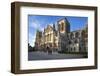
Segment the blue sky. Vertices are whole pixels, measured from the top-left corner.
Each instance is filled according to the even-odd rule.
[[[28,34],[29,32],[28,37],[29,40],[28,41],[32,47],[33,45],[34,47],[35,38],[36,34],[36,30],[40,30],[43,31],[44,29],[45,28],[46,28],[48,24],[56,24],[58,20],[59,20],[66,17],[70,24],[70,30],[73,31],[81,29],[85,27],[88,22],[88,17],[82,17],[68,16],[51,16],[37,15],[28,15]]]

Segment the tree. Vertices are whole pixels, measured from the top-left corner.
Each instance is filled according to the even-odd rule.
[[[33,51],[33,47],[28,43],[28,50],[29,52]]]

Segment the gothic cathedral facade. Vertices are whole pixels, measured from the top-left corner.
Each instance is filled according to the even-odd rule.
[[[88,28],[87,26],[80,30],[70,31],[70,26],[71,26],[68,20],[66,19],[68,18],[65,18],[58,20],[56,25],[54,24],[50,24],[46,26],[48,27],[44,28],[44,31],[41,31],[37,30],[36,34],[35,45],[35,49],[39,51],[46,51],[48,48],[53,51],[59,51],[74,52],[87,52],[88,48]]]

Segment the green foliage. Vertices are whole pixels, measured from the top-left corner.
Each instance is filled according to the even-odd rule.
[[[28,43],[28,52],[36,51],[35,50],[35,48],[33,47]]]

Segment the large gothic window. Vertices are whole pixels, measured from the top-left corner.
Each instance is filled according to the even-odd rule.
[[[76,51],[76,48],[74,46],[74,51]]]
[[[64,31],[64,23],[62,22],[60,26],[60,30],[63,31]]]
[[[67,35],[67,39],[71,38],[69,37],[71,36]]]
[[[50,42],[50,34],[48,34],[48,38]]]
[[[69,44],[72,44],[71,40],[70,42],[69,40]]]
[[[70,35],[71,40],[72,38],[73,40],[74,35],[72,32]]]
[[[82,33],[81,33],[83,38],[85,38],[85,31],[83,29]]]
[[[76,32],[75,35],[76,38],[80,37],[79,36],[79,32]]]
[[[74,42],[74,43],[78,43],[78,42],[77,38]]]
[[[50,42],[51,40],[51,33],[50,35]]]
[[[47,41],[49,41],[49,33],[47,36]]]

